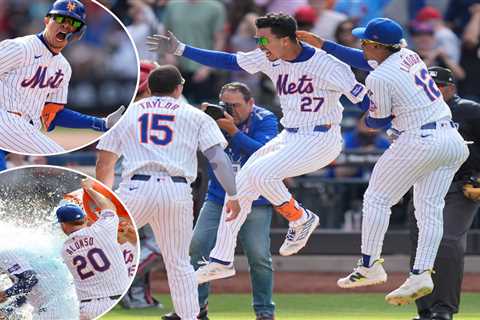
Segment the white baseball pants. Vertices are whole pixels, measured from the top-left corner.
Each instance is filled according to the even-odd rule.
[[[233,262],[238,232],[251,211],[252,202],[262,195],[274,205],[277,206],[289,201],[292,196],[283,182],[285,178],[298,176],[318,170],[328,165],[338,157],[342,147],[342,140],[339,126],[334,126],[326,132],[315,132],[311,130],[300,130],[296,133],[283,131],[263,147],[253,154],[239,172],[236,179],[241,210],[239,215],[235,220],[225,223],[226,211],[223,212],[218,231],[216,244],[209,257],[228,262]]]
[[[45,135],[39,130],[18,115],[12,114],[4,110],[0,110],[0,149],[15,153],[40,155],[60,153],[65,152],[64,148]]]
[[[198,287],[193,267],[190,262],[189,248],[193,233],[193,203],[191,189],[188,183],[174,182],[166,175],[152,175],[148,181],[136,181],[128,180],[121,183],[118,192],[119,196],[129,209],[138,228],[148,223],[152,228],[165,263],[174,309],[181,319],[190,320],[195,320],[200,310],[198,299]]]
[[[388,229],[391,207],[399,201],[412,186],[414,187],[414,199],[415,213],[419,230],[418,246],[414,265],[414,269],[424,270],[433,268],[434,262],[443,233],[443,216],[444,200],[455,173],[467,158],[469,153],[463,139],[455,128],[452,128],[449,121],[437,122],[437,129],[423,130],[402,133],[398,139],[384,153],[375,165],[368,187],[364,195],[362,233],[362,253],[372,257],[371,262],[380,257],[385,233]]]

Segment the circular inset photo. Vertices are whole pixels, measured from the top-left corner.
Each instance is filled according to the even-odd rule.
[[[95,141],[118,122],[135,95],[139,72],[137,51],[127,31],[118,18],[99,2],[91,0],[40,0],[32,2],[5,0],[0,3],[0,148],[13,153],[33,155],[54,155],[78,149]]]
[[[4,171],[0,175],[0,319],[95,319],[112,308],[127,290],[136,272],[138,257],[138,233],[125,207],[112,192],[99,182],[80,173],[62,168],[49,166],[32,166]]]

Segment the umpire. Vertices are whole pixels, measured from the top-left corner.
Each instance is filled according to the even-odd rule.
[[[226,151],[230,157],[236,173],[244,165],[252,154],[277,135],[278,131],[278,120],[274,114],[265,109],[255,105],[249,88],[244,83],[234,82],[223,86],[220,93],[220,99],[230,110],[231,115],[225,112],[225,117],[217,120],[218,125],[226,135],[229,144]],[[253,307],[257,320],[269,320],[274,319],[274,304],[272,300],[273,284],[273,273],[270,249],[270,228],[272,216],[272,207],[265,198],[260,198],[253,203],[252,209],[239,233],[239,238],[249,262],[253,296]],[[199,269],[199,263],[203,258],[208,259],[209,255],[215,244],[224,201],[225,193],[209,167],[209,183],[206,200],[201,210],[195,228],[190,248],[191,262],[195,269]],[[209,285],[207,283],[199,286],[199,300],[201,309],[198,319],[207,320],[207,303],[209,292]],[[175,312],[163,316],[163,320],[174,320],[179,319]]]
[[[451,110],[453,121],[459,124],[459,131],[464,140],[473,142],[469,147],[470,155],[456,174],[445,198],[444,219],[444,233],[435,262],[434,268],[435,272],[432,276],[434,284],[434,288],[431,294],[416,300],[418,315],[415,320],[446,320],[453,319],[453,314],[459,311],[461,287],[464,270],[464,256],[467,240],[467,233],[480,206],[480,199],[469,199],[464,193],[464,187],[472,177],[478,177],[480,172],[480,104],[470,100],[463,99],[457,95],[457,91],[451,70],[436,66],[428,69],[430,75],[434,80]],[[413,212],[410,215],[410,229],[412,252],[411,264],[412,264],[418,237],[418,230]]]

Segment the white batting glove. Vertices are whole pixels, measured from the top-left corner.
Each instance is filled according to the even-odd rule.
[[[148,50],[154,52],[174,54],[174,55],[181,56],[185,48],[185,44],[184,44],[177,39],[171,31],[167,31],[167,36],[157,34],[152,36],[148,36],[146,44],[150,47]]]
[[[126,109],[125,106],[122,105],[122,106],[117,109],[117,110],[110,114],[105,118],[105,125],[107,129],[109,129],[113,127],[121,118],[123,114]]]

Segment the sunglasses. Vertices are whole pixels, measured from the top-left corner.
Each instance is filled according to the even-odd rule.
[[[264,46],[268,45],[270,41],[269,42],[268,38],[261,36],[262,37],[257,37],[256,40],[258,45],[260,46]]]
[[[366,39],[362,39],[361,42],[362,47],[364,45],[370,44],[377,45],[381,43],[378,43],[378,42]]]
[[[59,15],[54,15],[53,18],[55,22],[59,24],[64,24],[62,23],[66,22],[71,26],[72,26],[77,29],[81,28],[83,24],[83,23],[70,17],[67,17]]]

